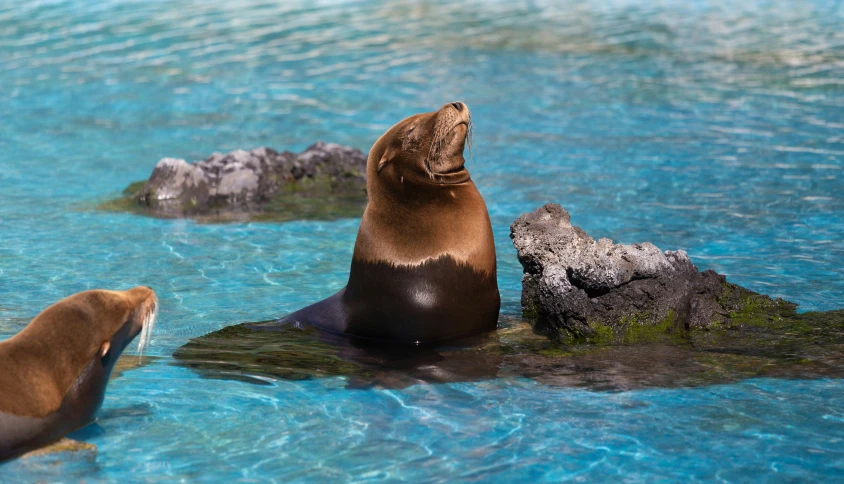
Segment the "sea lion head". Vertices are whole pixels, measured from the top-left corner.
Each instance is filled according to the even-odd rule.
[[[99,290],[89,290],[72,295],[50,306],[36,317],[19,336],[37,332],[43,338],[48,337],[56,346],[55,354],[72,358],[82,356],[81,361],[67,361],[67,366],[78,369],[95,355],[102,359],[102,363],[110,368],[129,343],[138,335],[142,336],[138,348],[140,352],[148,342],[157,312],[157,298],[151,287],[139,286],[125,291]]]
[[[101,342],[99,353],[102,358],[109,360],[112,364],[133,339],[140,335],[138,350],[140,354],[150,341],[152,327],[156,319],[158,306],[156,295],[151,288],[144,286],[140,286],[124,291],[93,290],[70,297],[81,296],[91,308],[90,319],[81,323],[96,327],[92,332],[103,331],[100,335]]]
[[[86,408],[80,413],[92,415],[99,408],[111,371],[122,352],[134,338],[140,335],[139,352],[147,344],[157,313],[157,298],[153,290],[143,285],[125,291],[91,290],[72,295],[50,306],[33,319],[21,332],[3,343],[0,349],[0,362],[7,373],[5,378],[0,378],[0,391],[17,391],[15,398],[9,398],[0,405],[0,410],[19,415],[42,417],[57,410],[73,394],[73,400]]]
[[[93,358],[98,359],[107,377],[121,353],[135,337],[142,335],[138,347],[139,353],[148,343],[157,313],[157,298],[151,287],[139,286],[125,291],[91,290],[72,295],[51,306],[38,315],[21,334],[30,328],[50,331],[54,344],[63,346],[63,351],[56,348],[55,353],[59,358],[66,358],[65,367],[74,368],[78,371]]]
[[[467,182],[470,178],[463,155],[467,139],[470,143],[471,123],[471,114],[467,105],[459,101],[446,104],[437,111],[414,115],[404,119],[392,127],[377,140],[370,151],[367,168],[367,187],[370,192],[377,191],[381,192],[386,188],[407,185],[453,185]]]

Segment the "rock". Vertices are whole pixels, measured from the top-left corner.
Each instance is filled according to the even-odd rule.
[[[756,308],[760,318],[776,318],[779,313],[793,312],[796,305],[782,300],[774,300],[727,282],[725,277],[711,270],[699,272],[684,251],[662,251],[651,243],[622,245],[605,238],[596,241],[582,230],[571,224],[570,216],[559,204],[546,205],[517,219],[511,226],[511,237],[524,270],[522,304],[524,315],[536,318],[536,329],[552,337],[597,338],[613,338],[649,330],[668,331],[675,329],[706,329],[730,327],[740,315],[746,321],[748,308]]]
[[[320,331],[313,327],[280,326],[274,321],[238,324],[192,339],[173,352],[173,364],[190,368],[205,378],[232,380],[270,386],[277,380],[330,379],[326,384],[358,388],[382,388],[399,389],[418,384],[450,383],[518,378],[529,378],[546,385],[586,388],[602,391],[623,391],[641,388],[691,386],[728,383],[748,378],[844,378],[844,310],[824,313],[791,313],[775,324],[763,328],[748,326],[738,329],[684,332],[683,338],[665,338],[626,344],[588,344],[550,339],[538,334],[522,319],[501,315],[498,330],[436,345],[397,346]]]
[[[156,362],[161,357],[146,355],[142,356],[134,354],[125,354],[125,353],[120,356],[112,370],[110,377],[110,381],[120,377],[127,371],[145,367]]]
[[[95,458],[99,449],[95,445],[66,438],[61,438],[59,441],[21,455],[21,459],[41,457],[63,453],[80,453],[85,455],[90,458]]]
[[[332,218],[351,215],[361,212],[366,198],[366,155],[357,149],[329,143],[317,142],[301,153],[279,152],[263,146],[249,151],[235,150],[226,154],[215,153],[202,161],[189,163],[182,159],[164,158],[157,163],[150,178],[144,184],[132,184],[124,193],[127,197],[118,201],[105,203],[101,208],[136,211],[154,216],[175,217],[201,217],[211,215],[224,218],[243,218],[236,215],[272,211],[285,212],[281,218]],[[332,202],[353,206],[354,210],[350,214],[347,206],[331,207]],[[298,206],[306,205],[299,213]]]

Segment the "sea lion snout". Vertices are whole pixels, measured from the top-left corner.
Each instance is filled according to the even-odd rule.
[[[468,141],[471,147],[471,112],[466,104],[456,101],[445,105],[437,112],[432,135],[432,139],[427,161],[429,170],[433,175],[448,175],[463,171],[465,161],[463,154],[465,145]]]
[[[448,129],[453,129],[458,125],[463,124],[467,125],[471,123],[471,113],[467,105],[460,101],[455,101],[444,105],[437,113],[437,128],[442,129],[441,125]]]

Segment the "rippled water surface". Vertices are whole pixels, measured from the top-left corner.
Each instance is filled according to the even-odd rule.
[[[604,392],[555,387],[521,378],[350,390],[342,377],[297,381],[269,380],[267,385],[207,378],[172,364],[171,354],[188,340],[231,324],[277,317],[337,291],[345,282],[358,220],[211,225],[92,210],[134,181],[147,177],[161,156],[202,159],[212,152],[265,145],[298,151],[320,139],[367,149],[384,130],[405,116],[460,98],[472,108],[475,131],[470,170],[490,209],[498,250],[504,318],[518,316],[521,269],[508,238],[510,222],[549,200],[562,204],[588,233],[627,243],[649,240],[665,249],[684,248],[700,268],[713,268],[750,289],[795,301],[808,311],[844,307],[844,7],[834,2],[659,3],[630,1],[543,4],[424,2],[408,5],[378,3],[162,2],[0,2],[0,337],[9,337],[54,300],[87,288],[150,285],[158,292],[162,307],[151,351],[157,358],[112,380],[98,424],[77,436],[100,447],[97,459],[73,456],[17,461],[0,466],[0,477],[57,481],[185,478],[413,480],[714,479],[830,479],[844,475],[844,384],[839,380],[756,379],[725,385]]]

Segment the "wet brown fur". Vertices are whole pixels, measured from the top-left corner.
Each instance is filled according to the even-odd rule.
[[[33,319],[21,332],[0,344],[0,411],[19,416],[42,418],[58,410],[65,396],[80,374],[125,323],[144,319],[155,307],[155,293],[147,287],[137,287],[126,291],[91,290],[72,295],[50,306]]]
[[[464,166],[463,149],[471,124],[469,110],[465,105],[460,112],[451,104],[447,104],[438,111],[411,116],[395,125],[377,140],[370,151],[367,168],[368,204],[362,219],[354,251],[354,259],[369,262],[386,262],[399,266],[414,266],[447,255],[479,272],[494,276],[496,268],[494,243],[487,207]]]
[[[377,140],[370,151],[367,168],[368,203],[358,232],[347,286],[335,295],[293,313],[278,321],[283,324],[292,322],[317,326],[328,331],[372,339],[414,344],[435,342],[495,329],[501,301],[496,280],[496,256],[491,225],[486,206],[464,165],[463,153],[471,128],[469,108],[461,103],[449,103],[436,112],[414,115],[396,124]]]

